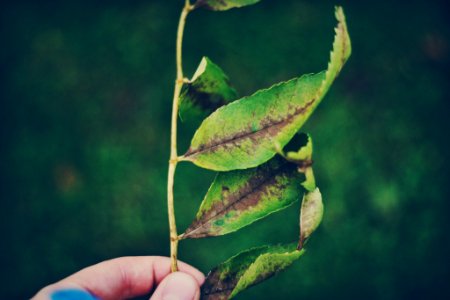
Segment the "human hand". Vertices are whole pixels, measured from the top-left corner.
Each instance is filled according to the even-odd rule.
[[[125,257],[109,260],[86,268],[58,282],[45,287],[34,296],[31,300],[92,300],[96,299],[107,300],[126,299],[148,294],[156,287],[150,300],[198,300],[200,295],[200,287],[204,281],[204,275],[193,267],[182,262],[178,262],[179,272],[170,273],[170,259],[166,257],[152,256],[142,256],[140,257]]]

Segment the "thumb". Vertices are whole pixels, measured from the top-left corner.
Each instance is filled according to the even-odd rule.
[[[163,280],[158,286],[150,300],[198,300],[200,297],[200,292],[199,285],[196,279],[190,275],[186,273],[180,272],[170,273],[167,277],[166,276]]]

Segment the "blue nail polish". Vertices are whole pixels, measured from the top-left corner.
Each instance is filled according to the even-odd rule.
[[[73,289],[69,289],[65,290],[62,290],[56,291],[51,294],[51,300],[100,300],[89,293],[85,291],[81,290]]]

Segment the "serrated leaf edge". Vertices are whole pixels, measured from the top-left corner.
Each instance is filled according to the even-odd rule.
[[[331,52],[324,79],[321,85],[316,94],[316,98],[322,97],[323,93],[327,91],[331,84],[339,74],[348,59],[351,54],[351,43],[347,28],[346,19],[343,10],[342,6],[335,6],[335,16],[338,22],[338,23],[334,29],[335,33],[333,44],[333,48]],[[342,48],[340,52],[337,51],[340,45]]]

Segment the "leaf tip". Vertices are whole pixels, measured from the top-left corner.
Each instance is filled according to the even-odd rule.
[[[340,6],[336,6],[335,9],[335,16],[338,22],[338,27],[337,25],[336,30],[338,35],[340,33],[337,31],[342,31],[343,37],[342,44],[343,42],[343,49],[345,60],[350,56],[351,52],[351,43],[347,27],[346,19],[343,8]]]
[[[335,14],[336,18],[338,21],[342,21],[345,22],[345,17],[342,6],[335,6]]]

